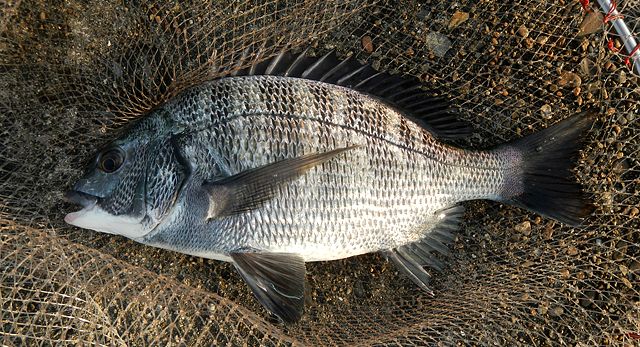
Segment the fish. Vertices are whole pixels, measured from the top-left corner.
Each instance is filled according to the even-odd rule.
[[[446,255],[465,214],[461,202],[480,199],[491,200],[519,207],[571,226],[580,227],[596,208],[571,173],[597,112],[589,109],[530,135],[483,150],[462,149],[450,144],[473,133],[470,123],[461,119],[445,98],[434,95],[413,78],[379,72],[353,58],[339,60],[334,52],[318,57],[286,51],[228,75],[187,88],[149,112],[96,155],[85,176],[79,179],[62,199],[80,205],[83,209],[67,214],[63,220],[73,226],[126,237],[140,243],[198,257],[231,262],[264,308],[288,324],[300,320],[304,311],[306,262],[329,261],[369,253],[380,253],[420,288],[431,295],[429,268],[442,271],[446,265],[436,254]]]

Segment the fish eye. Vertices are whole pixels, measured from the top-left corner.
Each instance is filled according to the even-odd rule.
[[[117,171],[121,166],[124,161],[124,155],[123,151],[119,149],[112,149],[108,150],[100,155],[98,162],[101,170],[107,173],[111,173]]]

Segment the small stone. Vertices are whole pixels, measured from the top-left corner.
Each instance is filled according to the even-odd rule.
[[[622,274],[626,276],[629,272],[629,268],[621,264],[621,265],[618,266],[619,269]]]
[[[591,306],[591,303],[592,305],[594,298],[595,300],[596,292],[594,291],[587,291],[584,293],[585,297],[584,298],[580,298],[580,300],[579,301],[581,306],[586,307],[584,308]]]
[[[629,215],[630,217],[634,217],[640,213],[640,211],[637,207],[633,207],[630,211]]]
[[[445,36],[441,34],[435,33],[428,33],[425,38],[425,42],[431,50],[435,56],[440,57],[444,57],[447,52],[452,45],[452,42]]]
[[[602,30],[603,26],[602,24],[604,17],[602,13],[598,11],[588,12],[585,16],[581,24],[580,23],[580,28],[578,33],[578,37],[585,36]]]
[[[523,42],[524,46],[528,49],[531,49],[533,46],[533,41],[529,38],[525,38]]]
[[[544,35],[542,35],[538,37],[536,41],[540,44],[543,45],[548,41],[548,37]]]
[[[621,69],[617,75],[617,79],[618,83],[623,84],[627,82],[627,77],[625,71],[622,70]]]
[[[529,221],[525,221],[515,226],[515,228],[514,228],[516,231],[525,235],[529,235],[531,230],[531,224]]]
[[[558,80],[558,84],[560,87],[564,87],[573,88],[580,87],[581,83],[582,82],[580,77],[576,74],[571,72],[563,72],[560,76]]]
[[[551,117],[552,109],[550,108],[552,107],[547,104],[544,104],[540,109],[542,116],[545,119],[550,119]]]
[[[525,38],[529,36],[529,31],[525,25],[521,25],[518,29],[517,32],[521,37]]]
[[[567,252],[568,255],[573,256],[578,254],[578,250],[575,248],[572,247],[568,249]]]
[[[364,36],[362,39],[362,45],[365,51],[369,52],[369,53],[373,52],[373,47],[372,40],[370,36]]]
[[[575,96],[578,96],[580,94],[581,88],[579,87],[577,87],[572,90],[572,94]]]
[[[448,29],[450,29],[458,26],[463,23],[469,19],[469,14],[465,12],[461,12],[459,11],[455,13],[454,14],[450,22],[448,25]]]
[[[427,18],[431,17],[431,13],[429,10],[425,9],[421,9],[417,14],[416,16],[420,19],[424,20],[425,19],[429,19]]]
[[[557,306],[555,307],[554,307],[549,310],[548,309],[548,314],[551,316],[557,317],[561,316],[564,312],[564,311],[561,307]]]
[[[46,19],[46,14],[43,12],[41,12],[40,15],[40,19],[41,21],[45,21]]]
[[[589,44],[590,43],[588,39],[586,38],[585,37],[581,43],[581,46],[582,50],[586,52],[588,50]]]

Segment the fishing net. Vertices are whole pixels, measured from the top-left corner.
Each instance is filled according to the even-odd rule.
[[[630,36],[618,32],[614,25],[622,20],[632,35],[640,33],[640,1],[619,1],[616,16],[596,3],[561,0],[547,1],[489,0],[457,2],[392,0],[373,3],[362,1],[38,1],[2,0],[0,10],[0,344],[8,346],[241,346],[248,345],[505,346],[640,346],[640,160],[639,76],[630,67],[638,55],[626,46]],[[246,47],[266,57],[286,49],[322,54],[334,49],[341,58],[353,55],[378,69],[419,78],[432,93],[445,96],[474,127],[474,136],[456,144],[469,148],[485,148],[535,132],[589,107],[602,111],[588,137],[575,173],[598,207],[584,229],[574,229],[520,209],[484,200],[465,203],[467,217],[450,248],[444,272],[433,274],[434,297],[425,293],[378,255],[365,255],[337,261],[308,264],[306,313],[298,324],[286,325],[266,313],[230,264],[197,258],[141,245],[124,238],[70,227],[61,219],[77,207],[60,199],[79,177],[95,152],[137,118],[185,88],[254,63],[258,55],[239,60]]]

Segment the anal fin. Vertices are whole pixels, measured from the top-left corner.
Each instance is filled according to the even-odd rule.
[[[382,254],[390,261],[404,274],[423,290],[432,295],[433,292],[428,285],[431,275],[423,268],[427,265],[441,272],[445,266],[431,251],[437,251],[448,256],[449,251],[446,245],[452,241],[456,237],[451,232],[457,230],[464,216],[464,210],[462,206],[454,205],[454,206],[444,209],[435,213],[434,216],[437,220],[435,226],[425,234],[424,238],[416,242],[409,243],[393,249],[381,251]]]
[[[301,318],[304,309],[305,297],[305,280],[306,270],[304,260],[300,255],[287,253],[232,253],[233,264],[259,301],[266,309],[284,321],[290,323],[297,321]]]

